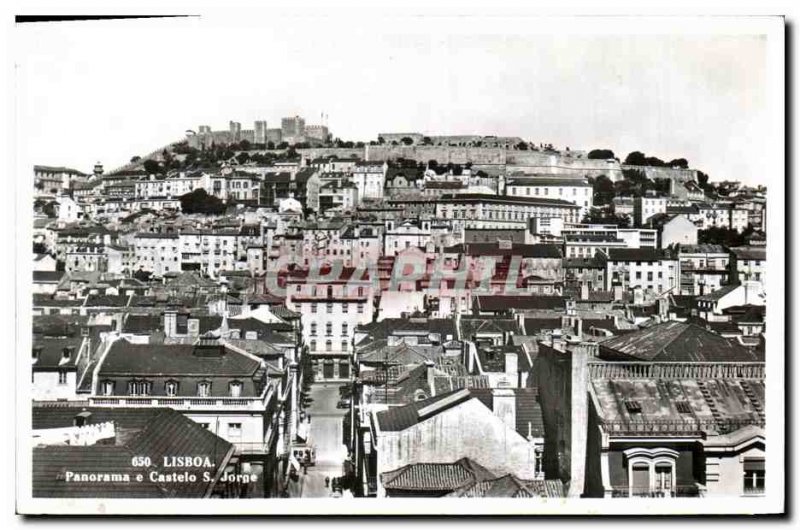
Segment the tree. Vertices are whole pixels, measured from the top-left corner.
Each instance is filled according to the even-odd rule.
[[[606,175],[601,175],[596,178],[590,178],[589,181],[592,185],[593,189],[593,202],[597,205],[602,205],[609,204],[612,202],[615,195],[615,189],[614,184]]]
[[[731,247],[741,246],[745,244],[747,239],[754,229],[750,226],[741,234],[733,229],[713,226],[705,230],[698,231],[698,242],[701,244],[716,244]]]
[[[422,140],[422,145],[432,145],[432,141],[430,137],[426,136],[424,136]]]
[[[141,159],[141,157],[137,155],[138,156],[134,156],[130,159],[130,163],[136,163],[140,161]]]
[[[666,164],[670,167],[677,167],[685,169],[688,169],[688,161],[684,158],[677,158],[679,159],[674,159]]]
[[[607,160],[615,158],[614,152],[609,149],[594,149],[588,153],[587,158],[592,159]]]
[[[156,174],[161,173],[162,169],[160,164],[154,160],[149,159],[144,162],[143,166],[145,171],[149,174]]]
[[[286,149],[290,146],[289,145],[287,142],[283,141],[277,145],[277,149],[281,150]]]
[[[181,207],[182,212],[188,214],[198,213],[205,214],[221,214],[225,212],[226,207],[220,199],[214,196],[209,195],[203,188],[195,190],[180,197]]]
[[[251,149],[251,145],[249,141],[245,139],[243,139],[239,144],[239,149],[243,151],[248,151]]]
[[[239,153],[236,157],[236,159],[239,164],[243,164],[247,163],[250,159],[250,157],[248,153],[244,151]]]
[[[626,216],[620,216],[615,214],[610,206],[603,207],[592,207],[583,218],[582,222],[588,224],[612,224],[622,228],[628,228],[630,225],[630,218]]]
[[[625,159],[624,163],[628,165],[646,165],[646,157],[644,153],[637,151],[629,153]]]
[[[522,141],[515,146],[517,150],[528,150],[528,145],[526,142]]]
[[[266,148],[269,150],[273,150],[275,149],[275,145],[274,142],[270,141],[269,140],[266,144]]]
[[[401,140],[403,144],[409,146],[413,144],[414,142],[412,138],[405,136],[407,137],[403,137]]]

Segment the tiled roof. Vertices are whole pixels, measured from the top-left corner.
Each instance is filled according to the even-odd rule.
[[[125,375],[186,375],[209,376],[252,376],[260,366],[260,362],[225,347],[223,354],[211,356],[196,354],[196,346],[189,344],[133,344],[121,338],[111,346],[98,372],[102,375],[116,374]]]
[[[86,446],[40,446],[33,449],[33,497],[133,498],[160,498],[205,497],[209,484],[202,481],[192,482],[153,483],[148,480],[140,482],[135,480],[136,474],[148,470],[131,466],[133,457],[144,455],[151,457],[153,465],[150,469],[166,474],[170,470],[160,467],[164,456],[185,455],[208,457],[213,463],[212,475],[228,461],[233,448],[231,444],[173,410],[158,408],[121,409],[46,407],[33,407],[33,429],[45,429],[71,427],[75,416],[81,412],[90,412],[89,423],[95,424],[113,421],[117,435],[112,444],[101,444]],[[130,482],[93,482],[67,483],[63,478],[66,471],[78,473],[110,473],[129,474]]]
[[[526,437],[530,434],[533,438],[544,437],[544,422],[540,404],[538,398],[538,388],[534,387],[520,388],[508,389],[513,391],[515,395],[515,404],[516,416],[515,420],[516,430],[521,436]],[[489,410],[493,410],[493,389],[482,388],[480,389],[471,389],[470,394],[480,400]]]
[[[33,283],[57,283],[61,281],[65,274],[63,271],[33,271]]]
[[[698,297],[697,300],[702,301],[709,301],[714,302],[719,300],[723,297],[739,288],[741,286],[737,284],[731,284],[729,285],[721,286],[720,288],[715,290],[710,293]]]
[[[609,250],[609,261],[659,261],[663,259],[669,259],[667,255],[661,249],[641,248],[637,249],[631,248],[613,248]]]
[[[391,490],[418,491],[450,491],[472,484],[476,481],[495,477],[492,473],[469,458],[463,458],[453,463],[416,463],[407,465],[395,470],[383,473],[380,477],[384,488]]]
[[[475,306],[480,311],[496,311],[518,309],[564,309],[566,306],[566,298],[558,296],[548,296],[516,295],[506,296],[484,295],[475,297]]]
[[[711,425],[719,423],[721,427],[727,422],[733,422],[734,428],[748,424],[758,424],[763,422],[763,406],[765,398],[765,388],[763,379],[735,379],[693,378],[669,379],[616,376],[612,378],[591,379],[589,387],[599,406],[598,414],[604,423],[621,425],[627,424],[640,426],[642,435],[651,437],[654,432],[643,427],[663,423]],[[689,413],[679,411],[676,402],[687,401]],[[635,402],[639,408],[632,412],[626,402]]]
[[[97,295],[89,295],[84,305],[87,307],[124,307],[128,304],[129,295]]]
[[[669,321],[604,341],[600,345],[600,357],[604,359],[673,362],[761,362],[764,357],[733,341],[693,324]]]
[[[81,347],[84,337],[78,336],[67,338],[35,338],[32,346],[34,351],[38,352],[38,360],[32,365],[34,370],[48,370],[62,368],[76,368],[76,359]],[[62,362],[62,356],[65,349],[71,349],[70,361]]]
[[[501,477],[477,482],[459,489],[447,495],[453,497],[513,498],[532,498],[536,497],[553,498],[559,498],[566,497],[567,490],[561,480],[523,480],[511,475],[506,475]]]
[[[494,243],[467,243],[465,254],[474,256],[493,255],[498,255],[519,256],[525,258],[541,258],[562,259],[562,252],[558,245],[544,244],[515,244],[510,248],[505,249]]]
[[[480,316],[476,317],[470,316],[462,316],[459,322],[460,332],[460,336],[467,340],[472,340],[476,334],[517,333],[518,327],[515,318],[503,317]]]
[[[441,412],[466,401],[472,397],[468,390],[458,390],[453,392],[436,396],[423,400],[418,401],[399,407],[392,407],[387,410],[376,413],[377,420],[381,430],[389,432],[402,431],[410,427],[419,423],[422,419],[419,414],[420,410],[435,405],[442,406],[437,412]]]
[[[755,260],[767,260],[766,252],[766,248],[762,246],[744,246],[742,247],[734,247],[729,249],[738,259]]]

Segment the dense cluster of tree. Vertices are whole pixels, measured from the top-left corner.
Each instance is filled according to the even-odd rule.
[[[612,207],[607,205],[602,207],[594,207],[589,210],[582,220],[583,223],[600,224],[612,224],[622,228],[626,228],[630,227],[630,218],[627,216],[620,216],[615,214]]]
[[[707,229],[698,231],[698,243],[703,244],[716,244],[728,247],[733,247],[746,245],[748,239],[756,230],[750,224],[741,234],[734,229],[719,227],[711,227]]]
[[[609,149],[594,149],[589,152],[587,156],[588,159],[592,159],[607,160],[615,159],[615,155],[613,151]]]
[[[666,162],[656,157],[648,156],[638,150],[633,152],[629,153],[624,162],[625,164],[647,166],[672,168],[676,167],[685,169],[688,168],[688,161],[684,158],[679,158]]]
[[[668,194],[670,190],[670,181],[666,179],[649,180],[642,171],[626,169],[622,171],[623,178],[613,183],[606,175],[601,175],[595,178],[591,177],[588,179],[593,188],[593,203],[596,205],[603,205],[610,204],[615,196],[625,196],[640,197],[644,196],[647,192],[652,191],[661,194]]]
[[[222,200],[214,196],[210,195],[203,189],[197,189],[180,197],[181,209],[183,213],[190,214],[194,213],[220,215],[225,212],[226,207]]]

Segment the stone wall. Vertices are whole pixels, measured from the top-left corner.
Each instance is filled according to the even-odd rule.
[[[400,158],[415,160],[419,162],[427,162],[434,159],[440,164],[464,164],[468,163],[490,165],[506,164],[506,150],[501,148],[462,147],[446,146],[395,146],[379,145],[377,146],[366,146],[365,151],[366,160],[386,160]]]

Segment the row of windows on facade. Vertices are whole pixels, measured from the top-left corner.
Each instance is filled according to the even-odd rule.
[[[341,340],[340,345],[340,351],[344,352],[348,351],[349,347],[349,340]],[[325,340],[325,347],[324,351],[329,352],[333,351],[333,340]],[[314,338],[309,341],[309,351],[318,351],[317,346],[317,342]]]
[[[663,460],[649,461],[645,459],[636,459],[630,463],[630,474],[629,491],[631,496],[675,496],[677,490],[675,476],[675,462],[671,460]],[[765,490],[765,460],[761,458],[745,458],[743,462],[742,475],[742,493],[746,495],[762,495]]]
[[[341,336],[347,336],[349,331],[349,326],[347,322],[343,322],[341,326]],[[325,336],[331,336],[332,334],[333,324],[330,322],[325,323]],[[317,322],[311,322],[310,327],[310,336],[317,336]]]
[[[327,286],[324,291],[320,288],[316,288],[316,293],[319,295],[326,293],[329,298],[334,296],[334,286]],[[364,296],[364,287],[357,287],[356,293],[360,297]],[[295,290],[299,294],[302,290],[303,284],[297,284]]]
[[[127,383],[127,394],[131,396],[145,396],[152,395],[153,386],[153,382],[144,380],[134,380]],[[210,397],[212,385],[211,381],[201,381],[196,384],[196,395],[199,397]],[[177,396],[180,385],[177,381],[168,381],[164,383],[164,395],[172,397]],[[240,382],[235,381],[228,384],[228,393],[229,397],[240,397],[244,385]],[[114,381],[102,381],[100,385],[101,394],[107,396],[114,395],[116,385]]]
[[[342,313],[347,314],[349,311],[349,303],[345,302],[340,304],[342,311]],[[326,303],[326,314],[333,314],[333,303]],[[357,305],[357,314],[363,314],[364,310],[364,304],[360,302]],[[311,314],[315,314],[318,312],[316,303],[310,303]]]
[[[521,187],[511,186],[511,195],[522,195],[521,190],[525,188],[525,195],[531,195],[530,191],[532,187]],[[545,187],[543,192],[543,196],[549,196],[549,188]],[[572,188],[572,193],[573,197],[578,195],[578,188]],[[563,197],[564,193],[564,189],[559,187],[558,191],[558,195]],[[586,187],[583,194],[585,195],[589,195],[590,188]],[[540,195],[540,188],[533,188],[535,191],[535,195]],[[519,189],[520,193],[516,193]]]

